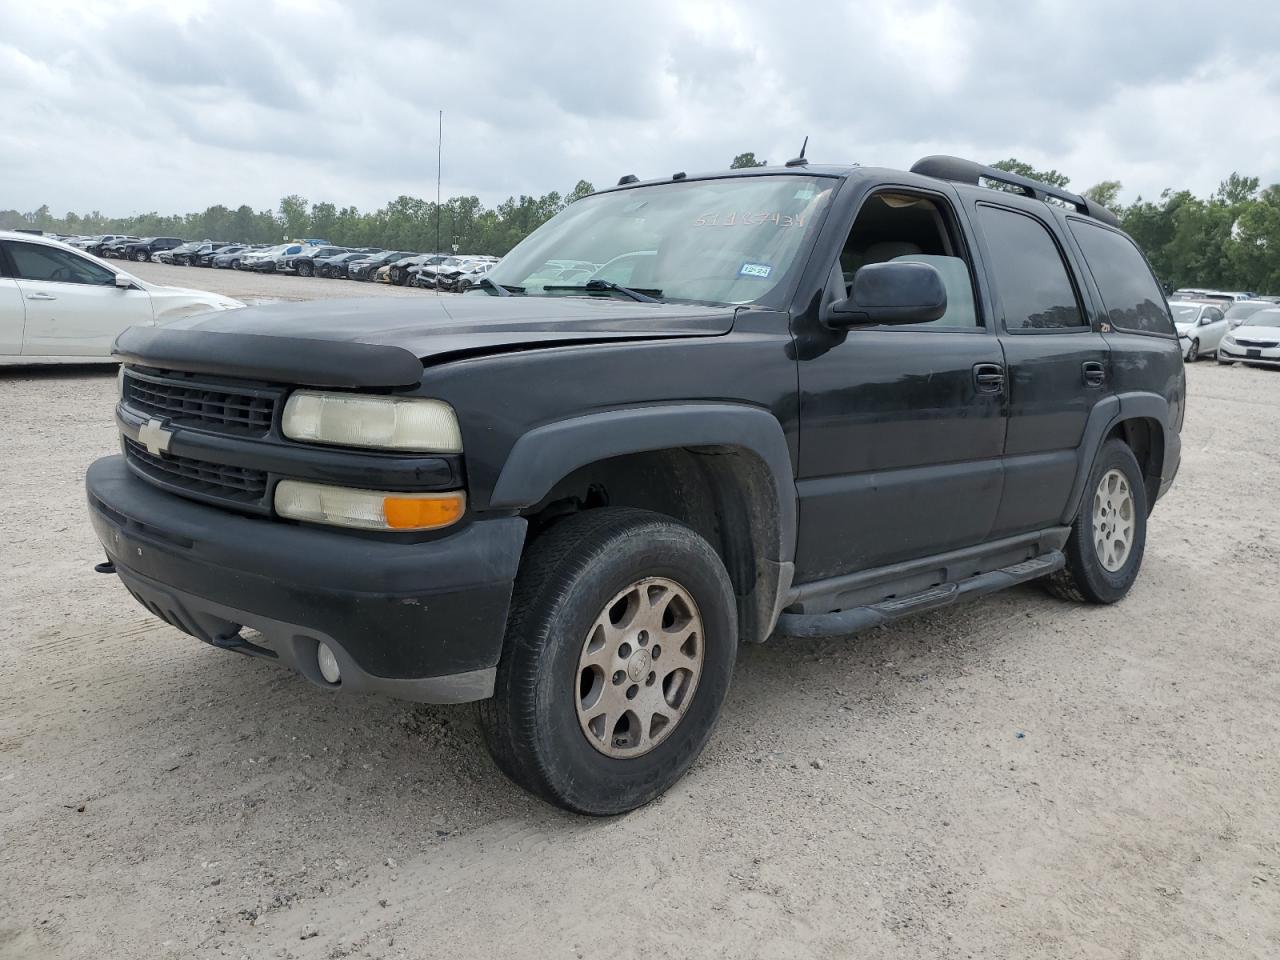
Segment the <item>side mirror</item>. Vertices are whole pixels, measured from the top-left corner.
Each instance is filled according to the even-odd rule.
[[[136,285],[131,277],[120,274],[116,274],[114,278],[114,285],[119,289],[123,290],[136,289]]]
[[[861,325],[922,323],[937,320],[947,311],[947,295],[945,285],[939,272],[930,264],[907,261],[892,261],[865,265],[855,273],[849,297],[832,303],[828,309],[826,321],[830,327],[841,328]]]

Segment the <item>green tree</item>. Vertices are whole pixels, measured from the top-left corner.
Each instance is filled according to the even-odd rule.
[[[730,164],[730,169],[737,169],[761,167],[768,165],[766,160],[757,160],[755,156],[754,152],[749,151],[741,153],[734,157]]]
[[[310,232],[310,218],[308,201],[299,195],[293,194],[280,199],[279,216],[282,233],[291,239],[307,237]]]
[[[572,191],[566,196],[565,201],[566,205],[574,202],[594,192],[595,188],[589,181],[583,180],[579,180]]]
[[[1120,181],[1106,180],[1087,188],[1082,195],[1106,208],[1114,211],[1121,209],[1118,200],[1122,185]]]
[[[1038,171],[1030,165],[1015,158],[1010,158],[991,164],[994,168],[1058,187],[1065,188],[1070,182],[1069,177],[1053,169],[1045,171]]]

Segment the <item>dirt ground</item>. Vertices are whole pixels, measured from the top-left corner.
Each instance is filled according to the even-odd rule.
[[[1202,363],[1191,368],[1182,476],[1152,517],[1144,571],[1128,600],[1109,609],[1062,604],[1030,586],[838,642],[781,641],[743,649],[723,719],[703,758],[666,797],[627,817],[600,821],[566,816],[515,790],[487,761],[468,707],[437,708],[333,696],[273,666],[212,649],[155,620],[131,600],[115,578],[91,572],[101,554],[85,516],[81,477],[92,458],[113,452],[113,371],[0,371],[4,441],[0,478],[0,958],[551,957],[1087,958],[1280,957],[1280,595],[1280,373]]]

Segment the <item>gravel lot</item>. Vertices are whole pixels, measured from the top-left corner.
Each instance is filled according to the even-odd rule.
[[[1182,476],[1153,516],[1144,571],[1129,599],[1110,609],[1061,604],[1030,586],[836,643],[783,640],[743,649],[722,724],[700,763],[665,798],[625,818],[597,822],[563,815],[513,789],[486,760],[469,710],[330,696],[278,668],[211,649],[151,618],[111,578],[90,572],[101,555],[84,513],[81,479],[90,460],[113,451],[113,370],[0,371],[6,442],[0,465],[0,534],[6,570],[0,588],[0,957],[586,957],[1273,958],[1280,955],[1280,672],[1279,603],[1280,373],[1202,363],[1191,368]],[[207,283],[236,296],[265,287],[348,292],[353,284],[142,266],[139,274]],[[432,295],[362,284],[359,293]]]
[[[300,300],[374,296],[446,296],[451,295],[419,288],[406,288],[389,284],[341,279],[306,278],[281,274],[267,274],[234,270],[172,266],[160,263],[110,262],[148,282],[206,290],[252,303],[282,300]]]

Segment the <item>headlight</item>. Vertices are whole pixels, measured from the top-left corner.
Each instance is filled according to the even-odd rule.
[[[1228,345],[1234,346],[1236,342],[1233,336],[1228,335],[1224,337],[1223,342]]]
[[[282,424],[283,433],[289,438],[307,442],[421,452],[458,453],[462,450],[460,430],[454,410],[444,401],[425,398],[401,398],[295,390],[286,403]]]
[[[280,516],[303,521],[365,529],[403,531],[420,531],[437,529],[450,525],[460,519],[465,509],[465,495],[461,492],[421,494],[372,491],[337,487],[292,480],[281,480],[276,486],[274,497],[275,510]]]

